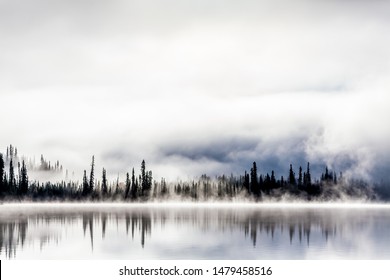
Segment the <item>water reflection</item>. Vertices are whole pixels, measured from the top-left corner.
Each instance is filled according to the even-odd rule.
[[[22,207],[9,207],[1,207],[0,222],[0,257],[9,259],[21,257],[26,258],[64,258],[68,259],[91,258],[133,258],[137,259],[152,258],[172,258],[205,259],[244,258],[295,259],[339,257],[344,258],[352,258],[377,259],[390,258],[390,209],[360,209],[262,208],[235,209],[212,207],[181,208],[157,207],[94,207],[90,209],[85,207]],[[360,244],[370,249],[362,254]]]

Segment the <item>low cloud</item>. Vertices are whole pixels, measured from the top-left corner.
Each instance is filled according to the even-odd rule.
[[[136,171],[144,158],[157,179],[162,176],[172,178],[198,176],[202,174],[241,173],[257,160],[262,172],[276,171],[278,175],[286,175],[290,162],[296,169],[310,160],[317,175],[327,165],[337,171],[345,171],[347,175],[379,180],[389,179],[390,129],[387,123],[390,85],[390,41],[385,35],[390,25],[386,12],[390,9],[388,1],[326,1],[297,1],[292,4],[288,1],[244,1],[238,5],[235,1],[197,1],[193,3],[172,0],[168,6],[157,1],[94,1],[93,6],[87,1],[40,1],[16,6],[16,2],[2,0],[0,23],[0,34],[4,41],[0,55],[0,70],[3,80],[0,90],[1,117],[0,122],[1,133],[0,146],[4,148],[11,143],[19,147],[20,152],[32,157],[42,154],[53,161],[59,159],[64,166],[81,178],[83,169],[88,169],[92,155],[96,155],[97,169],[105,167],[113,178],[135,167]]]

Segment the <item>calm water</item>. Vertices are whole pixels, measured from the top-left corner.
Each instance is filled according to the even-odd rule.
[[[199,205],[195,206],[173,205],[124,205],[102,204],[85,206],[78,204],[16,205],[0,205],[0,259],[201,259],[390,259],[390,206],[327,206],[255,205],[242,206],[226,205]]]

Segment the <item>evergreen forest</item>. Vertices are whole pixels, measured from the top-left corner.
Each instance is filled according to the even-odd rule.
[[[188,201],[255,201],[253,202],[290,200],[313,201],[326,201],[350,199],[354,198],[368,200],[384,201],[390,198],[388,187],[385,183],[378,184],[366,182],[360,179],[344,178],[342,171],[338,174],[324,166],[324,170],[319,178],[313,178],[309,162],[305,167],[300,166],[296,169],[292,164],[287,164],[286,175],[278,175],[272,170],[268,173],[261,173],[255,162],[239,175],[222,175],[211,178],[205,174],[191,180],[170,182],[163,178],[156,180],[153,176],[153,172],[147,169],[145,159],[141,162],[139,168],[133,168],[126,173],[124,182],[118,180],[108,181],[106,168],[95,170],[95,157],[92,156],[90,166],[84,170],[82,178],[77,179],[71,178],[59,161],[51,162],[46,160],[42,154],[39,164],[35,164],[32,160],[19,155],[16,147],[10,145],[6,150],[5,155],[0,152],[0,200],[5,201],[112,201],[135,202],[179,200]],[[60,175],[64,178],[55,182],[30,180],[29,171]]]

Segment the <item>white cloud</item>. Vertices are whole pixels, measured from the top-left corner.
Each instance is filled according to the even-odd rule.
[[[54,159],[60,158],[71,169],[81,170],[88,167],[90,156],[96,153],[99,164],[111,166],[112,174],[137,165],[144,158],[157,168],[184,176],[207,172],[241,171],[242,164],[256,160],[259,155],[293,160],[297,153],[302,152],[304,158],[337,166],[338,154],[347,155],[356,162],[351,172],[369,175],[377,161],[389,154],[388,106],[389,102],[390,40],[385,36],[390,24],[385,12],[390,8],[386,1],[326,1],[299,1],[292,4],[288,1],[230,1],[171,1],[169,6],[155,1],[93,1],[64,2],[60,1],[40,1],[31,6],[27,0],[18,6],[12,1],[1,0],[3,11],[0,17],[0,35],[3,39],[0,54],[0,73],[3,78],[0,90],[2,147],[12,142],[28,155],[44,154]],[[216,157],[201,154],[219,146],[230,143],[232,152],[225,151],[230,162],[219,162]],[[179,153],[191,149],[199,152],[201,161],[192,161]],[[242,150],[238,141],[251,142],[254,150]],[[165,157],[163,151],[176,145],[179,152]],[[290,146],[301,145],[292,152]]]

